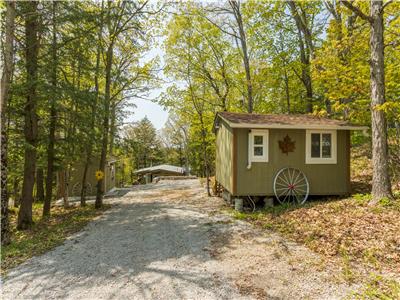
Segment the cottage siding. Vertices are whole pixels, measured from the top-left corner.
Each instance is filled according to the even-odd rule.
[[[81,162],[75,164],[71,171],[69,179],[68,190],[69,196],[80,196],[80,187],[78,193],[73,193],[73,189],[76,184],[81,186],[84,168],[84,164]],[[95,173],[98,169],[98,160],[93,160],[88,169],[87,182],[92,186],[91,193],[87,192],[87,196],[92,196],[96,194],[96,189],[97,181],[95,177]],[[112,189],[115,185],[115,173],[113,178],[111,172],[111,166],[106,165],[105,171],[106,171],[105,178],[106,176],[106,182],[105,193]]]
[[[293,167],[303,171],[309,180],[310,188],[310,195],[339,195],[349,193],[349,166],[350,162],[349,151],[349,139],[350,133],[346,130],[337,130],[337,164],[305,164],[305,145],[306,131],[298,129],[269,129],[269,162],[253,162],[251,168],[247,170],[248,158],[248,137],[249,129],[236,129],[237,169],[237,185],[236,196],[255,195],[273,195],[273,180],[276,173],[283,167]],[[221,162],[217,163],[217,172],[222,173],[217,176],[221,178],[228,178],[230,168],[228,168],[226,160],[230,160],[230,152],[226,147],[222,147],[217,143],[217,156],[227,155],[223,165]],[[287,134],[295,144],[295,150],[287,155],[283,153],[279,147],[279,141],[284,139]],[[226,130],[219,129],[221,139],[217,137],[217,141],[221,142],[226,141],[227,137]],[[220,181],[225,187],[224,183]]]
[[[216,180],[227,190],[232,194],[233,184],[233,136],[233,130],[225,125],[222,121],[221,125],[217,132],[216,143]]]

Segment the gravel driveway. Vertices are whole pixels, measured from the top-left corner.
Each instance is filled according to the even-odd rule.
[[[234,219],[223,211],[227,208],[220,198],[208,198],[198,180],[177,180],[136,187],[122,198],[105,200],[113,203],[113,207],[105,212],[100,218],[90,223],[84,230],[68,239],[63,245],[39,257],[34,258],[14,269],[8,274],[2,288],[4,299],[208,299],[342,299],[358,288],[344,281],[340,262],[330,262],[303,246],[287,240],[275,232],[266,230],[259,230],[245,222]]]
[[[212,232],[208,214],[193,207],[179,204],[175,201],[170,203],[162,197],[169,192],[191,190],[196,187],[200,195],[204,192],[196,180],[186,180],[147,186],[134,190],[115,202],[115,206],[98,219],[90,223],[83,231],[67,240],[64,244],[45,254],[30,260],[11,271],[7,276],[2,287],[3,299],[187,299],[235,299],[242,298],[229,280],[221,272],[219,262],[211,257],[208,250]]]

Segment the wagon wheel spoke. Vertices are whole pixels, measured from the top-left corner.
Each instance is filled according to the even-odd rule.
[[[282,193],[280,193],[278,197],[282,197],[288,193],[289,191],[289,189],[285,189]]]
[[[306,200],[308,196],[309,186],[308,181],[304,173],[297,169],[293,168],[286,168],[279,170],[274,179],[274,185],[273,187],[275,195],[277,199],[280,203],[296,203],[303,204]]]
[[[301,176],[299,177],[301,178],[296,179],[296,181],[294,183],[295,185],[303,182],[306,182],[305,177]],[[301,175],[300,173],[299,175]]]
[[[301,173],[297,173],[297,175],[294,181],[293,185],[297,185],[296,184]]]
[[[290,184],[290,183],[287,177],[286,178],[286,173],[285,175],[283,172],[282,177],[280,177],[281,180],[288,184]]]
[[[287,187],[289,183],[286,183],[276,182],[277,185],[283,186]]]

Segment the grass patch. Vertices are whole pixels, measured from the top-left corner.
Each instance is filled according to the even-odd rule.
[[[13,209],[10,212],[11,244],[2,247],[1,252],[1,274],[3,275],[10,269],[22,263],[31,257],[42,254],[63,243],[66,238],[72,234],[81,230],[86,224],[105,210],[109,208],[109,205],[100,210],[96,210],[92,204],[85,207],[72,207],[68,208],[58,207],[53,207],[51,217],[47,219],[41,219],[42,208],[42,204],[34,204],[33,209],[33,219],[35,223],[31,229],[23,231],[16,231],[17,215],[17,210]]]
[[[385,300],[400,299],[400,284],[394,280],[385,278],[381,276],[375,274],[371,274],[370,277],[361,292],[353,293],[347,298],[352,299],[378,299]]]

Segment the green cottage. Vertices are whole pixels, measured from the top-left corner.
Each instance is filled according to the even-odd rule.
[[[343,195],[350,192],[350,130],[361,130],[366,131],[369,127],[353,125],[345,121],[336,120],[308,115],[270,114],[258,114],[218,112],[214,121],[214,131],[216,135],[216,181],[222,186],[224,198],[256,196],[274,196],[282,203],[292,201],[304,203],[309,195]]]

